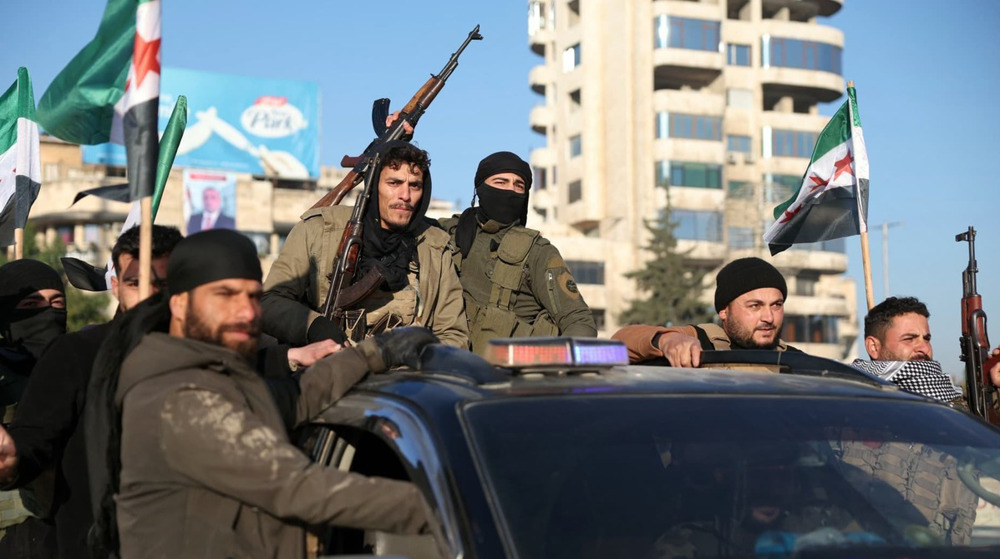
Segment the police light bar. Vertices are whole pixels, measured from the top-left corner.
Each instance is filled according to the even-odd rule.
[[[494,365],[512,369],[602,367],[628,364],[628,353],[624,344],[620,341],[589,338],[548,337],[516,338],[491,340],[485,356],[487,361]]]

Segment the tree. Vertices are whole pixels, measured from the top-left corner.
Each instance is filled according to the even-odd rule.
[[[627,273],[625,277],[635,280],[640,293],[646,294],[645,298],[632,300],[629,308],[618,317],[621,324],[650,324],[667,325],[709,322],[713,315],[708,307],[699,299],[706,270],[688,265],[685,261],[686,253],[678,252],[674,230],[678,224],[670,220],[668,210],[659,220],[645,221],[645,227],[651,234],[650,243],[642,248],[652,253],[653,257],[644,268]]]
[[[73,287],[67,281],[60,259],[66,252],[66,246],[59,237],[50,245],[40,245],[35,241],[36,233],[34,226],[29,222],[24,232],[24,257],[39,260],[49,265],[59,272],[66,287],[65,291],[68,315],[67,320],[67,331],[75,331],[85,326],[107,321],[109,317],[107,312],[111,299],[107,292],[96,293],[84,292]],[[0,249],[0,266],[7,261],[5,252]]]

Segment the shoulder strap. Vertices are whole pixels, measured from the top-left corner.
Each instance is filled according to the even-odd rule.
[[[697,331],[699,340],[704,350],[728,350],[732,348],[727,335],[722,327],[713,323],[706,323],[695,326],[695,330]]]
[[[539,236],[539,232],[534,230],[521,227],[514,227],[505,234],[497,251],[498,260],[495,265],[491,279],[492,285],[489,305],[509,310],[513,292],[520,286],[523,270],[526,263],[528,254],[535,241]]]

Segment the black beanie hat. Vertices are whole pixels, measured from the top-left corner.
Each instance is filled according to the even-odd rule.
[[[787,297],[787,288],[785,280],[779,271],[771,264],[759,258],[749,257],[732,261],[721,269],[716,277],[715,308],[717,312],[725,308],[735,299],[743,294],[757,289],[770,287],[778,289],[783,297]]]
[[[172,251],[168,261],[167,281],[169,293],[173,295],[188,291],[205,284],[224,279],[245,279],[262,281],[262,272],[255,245],[250,239],[235,231],[224,229],[213,229],[191,235],[180,241]]]
[[[532,183],[532,172],[529,164],[512,152],[503,151],[491,154],[482,160],[479,164],[473,183],[477,186],[482,183],[491,176],[501,173],[510,172],[517,174],[525,182],[525,192],[530,191]]]

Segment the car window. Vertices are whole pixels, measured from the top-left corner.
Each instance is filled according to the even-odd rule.
[[[463,410],[480,467],[484,471],[507,532],[522,558],[635,557],[639,558],[781,556],[805,549],[897,548],[912,549],[997,545],[999,524],[980,511],[990,494],[974,484],[988,485],[1000,477],[1000,435],[966,415],[941,406],[912,402],[835,398],[672,396],[604,396],[525,398],[473,403]]]

